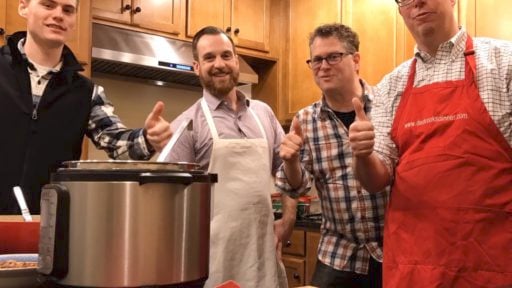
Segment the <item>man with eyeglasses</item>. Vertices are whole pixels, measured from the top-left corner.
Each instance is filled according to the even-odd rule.
[[[371,194],[361,188],[352,171],[352,153],[349,146],[348,128],[354,120],[355,112],[351,100],[355,98],[362,100],[366,112],[370,113],[372,102],[372,90],[358,75],[360,60],[358,35],[350,28],[341,24],[327,24],[316,28],[310,36],[309,42],[311,59],[306,61],[311,69],[316,83],[323,93],[321,99],[311,105],[300,110],[294,118],[289,132],[281,144],[280,155],[284,162],[277,174],[276,186],[283,192],[295,198],[309,191],[314,180],[321,202],[322,212],[321,238],[317,255],[318,259],[312,282],[313,285],[321,287],[381,287],[382,262],[382,242],[385,208],[387,201],[387,191],[383,188],[382,193]]]
[[[384,240],[384,287],[512,287],[512,147],[512,42],[493,39],[470,37],[465,30],[458,27],[454,12],[455,0],[416,0],[412,1],[397,1],[400,13],[417,44],[414,58],[400,65],[377,85],[371,123],[366,117],[360,103],[354,100],[357,116],[350,129],[350,140],[355,159],[356,174],[365,188],[374,193],[393,182],[390,204],[387,211]]]

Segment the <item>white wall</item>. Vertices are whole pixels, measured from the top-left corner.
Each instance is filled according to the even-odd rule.
[[[158,86],[141,81],[125,78],[117,78],[105,75],[93,75],[92,79],[95,83],[104,87],[108,99],[114,104],[115,112],[126,126],[130,128],[136,128],[143,127],[145,119],[150,112],[157,101],[162,101],[166,104],[163,116],[170,122],[182,112],[190,106],[202,96],[200,87],[193,87],[178,85],[168,86],[170,87]],[[96,149],[94,145],[89,141],[88,149],[89,154],[88,159],[108,159],[107,154],[104,152]]]

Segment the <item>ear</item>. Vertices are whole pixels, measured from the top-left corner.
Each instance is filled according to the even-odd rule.
[[[199,76],[199,69],[200,65],[198,61],[193,61],[193,65],[194,73]]]
[[[354,64],[355,71],[359,74],[360,66],[360,62],[361,56],[359,52],[355,52],[352,56]]]
[[[20,0],[19,2],[18,11],[19,15],[25,18],[26,18],[27,11],[29,3],[27,3],[27,0]]]

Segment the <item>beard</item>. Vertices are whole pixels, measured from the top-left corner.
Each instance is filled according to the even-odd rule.
[[[239,75],[239,71],[234,71],[228,68],[222,69],[217,69],[207,72],[207,76],[200,73],[199,78],[202,85],[211,95],[219,99],[223,98],[230,92],[231,92],[238,82]],[[229,75],[228,80],[216,81],[214,75],[222,73]]]

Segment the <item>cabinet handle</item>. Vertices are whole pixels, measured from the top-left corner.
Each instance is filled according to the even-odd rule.
[[[237,35],[239,34],[240,30],[241,29],[237,28],[234,30],[234,34]]]
[[[126,4],[122,9],[122,12],[129,11],[132,9],[132,8],[130,4]]]
[[[133,11],[133,14],[136,14],[141,12],[142,11],[140,7],[137,6]]]
[[[290,247],[292,244],[293,243],[289,240],[288,240],[285,245],[285,247]]]
[[[0,28],[0,36],[3,36],[5,34],[5,30],[2,28]]]
[[[231,32],[231,28],[232,27],[228,26],[225,31],[226,33],[230,33]]]
[[[299,280],[300,279],[300,275],[296,272],[294,272],[292,277],[295,279]]]

